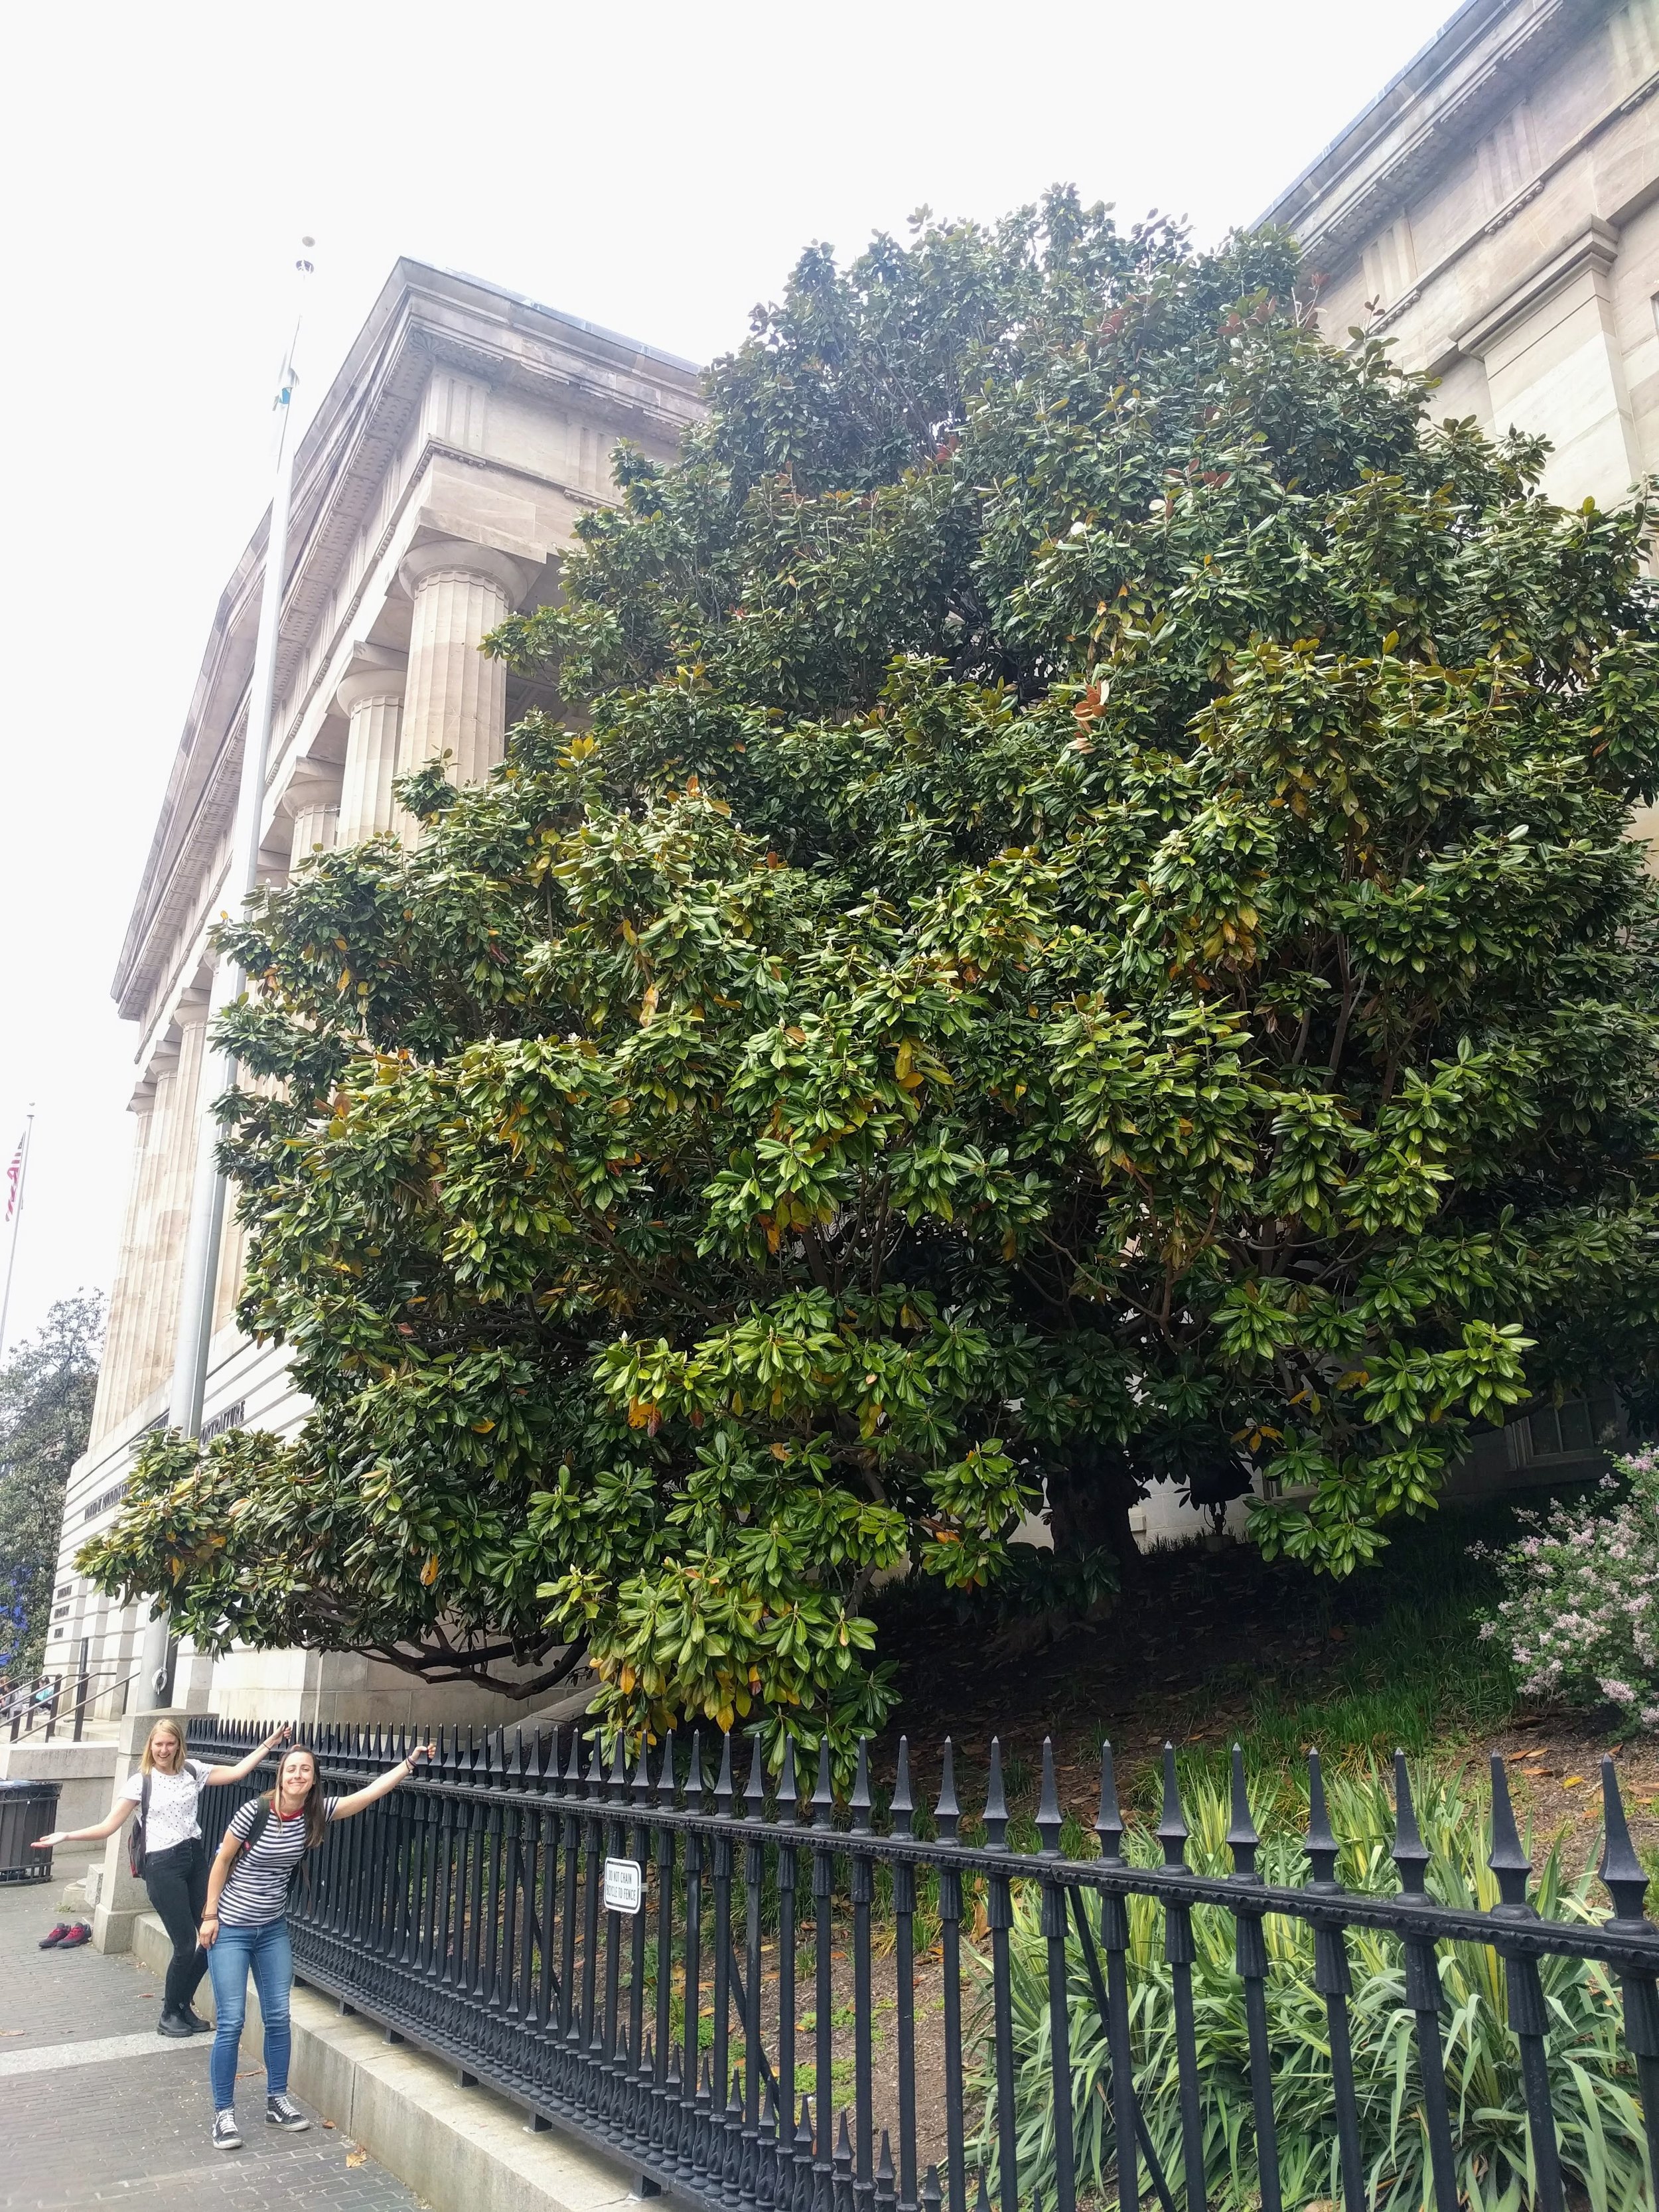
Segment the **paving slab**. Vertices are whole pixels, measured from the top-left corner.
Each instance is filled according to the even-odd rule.
[[[246,2095],[238,2100],[246,2147],[234,2154],[212,2149],[206,2037],[178,2043],[154,2035],[161,2002],[160,1978],[129,1955],[102,1955],[88,1946],[67,1953],[36,1948],[39,1940],[62,1915],[52,1885],[0,1886],[0,2212],[130,2203],[166,2205],[170,2212],[302,2212],[302,2207],[341,2208],[341,2212],[419,2212],[423,2201],[315,2114],[310,2134],[286,2137],[263,2123],[263,2075],[251,2038],[244,2045]]]

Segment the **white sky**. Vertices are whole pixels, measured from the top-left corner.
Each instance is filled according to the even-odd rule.
[[[698,361],[733,345],[806,240],[828,239],[848,258],[878,227],[899,231],[914,207],[989,218],[1064,179],[1133,220],[1153,208],[1189,217],[1202,241],[1255,216],[1434,32],[1453,0],[1095,0],[1015,7],[841,0],[835,5],[493,1],[338,0],[283,9],[93,0],[77,7],[22,6],[9,19],[0,129],[9,327],[0,353],[6,527],[1,539],[0,1167],[33,1098],[39,1112],[9,1337],[36,1326],[52,1298],[111,1279],[125,1192],[135,1032],[115,1018],[108,986],[218,593],[268,496],[269,396],[295,240],[318,237],[301,397],[315,403],[399,252],[466,270]]]

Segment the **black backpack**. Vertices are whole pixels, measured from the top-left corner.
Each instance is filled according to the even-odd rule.
[[[143,1774],[137,1819],[129,1833],[128,1865],[134,1878],[141,1878],[144,1875],[147,1859],[147,1823],[151,1790],[152,1775],[147,1771]]]

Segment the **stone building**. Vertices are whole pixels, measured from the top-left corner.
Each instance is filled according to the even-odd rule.
[[[533,694],[476,648],[505,615],[550,598],[576,516],[612,498],[608,455],[620,437],[666,459],[698,410],[697,367],[489,285],[406,260],[395,268],[299,447],[260,870],[273,883],[311,850],[396,826],[392,779],[447,750],[461,779],[479,779],[500,756],[505,729]],[[200,1109],[208,994],[207,929],[222,910],[263,568],[263,524],[222,594],[116,973],[113,995],[137,1033],[132,1172],[90,1444],[70,1480],[46,1656],[50,1672],[95,1674],[112,1709],[138,1662],[144,1608],[112,1608],[75,1574],[74,1553],[114,1514],[137,1441],[167,1419],[184,1238]],[[401,1720],[417,1686],[392,1668],[298,1653],[223,1660],[210,1686],[186,1650],[179,1688],[228,1713],[273,1708],[364,1719]],[[204,1434],[246,1423],[288,1431],[303,1416],[280,1352],[244,1340],[233,1323],[241,1239],[228,1230],[220,1272],[204,1409]],[[422,1711],[444,1717],[442,1695],[418,1690]]]
[[[395,270],[301,447],[263,857],[272,881],[311,848],[389,825],[392,775],[448,749],[463,776],[483,774],[527,693],[473,649],[492,623],[550,593],[574,515],[609,496],[606,454],[619,434],[665,456],[697,408],[695,368],[491,287],[405,261]],[[1470,0],[1266,213],[1299,234],[1320,276],[1320,315],[1334,337],[1357,325],[1385,333],[1404,362],[1439,376],[1438,410],[1545,434],[1553,443],[1545,487],[1561,501],[1616,501],[1659,457],[1659,0]],[[207,1008],[204,929],[219,911],[261,574],[262,538],[256,535],[221,601],[117,975],[117,1003],[138,1030],[135,1164],[92,1443],[70,1483],[47,1666],[72,1674],[84,1656],[113,1683],[137,1666],[139,1621],[90,1597],[72,1569],[76,1548],[114,1511],[136,1439],[165,1418]],[[331,1718],[448,1717],[460,1707],[382,1667],[300,1654],[232,1656],[206,1682],[186,1653],[179,1692],[229,1713],[279,1710]],[[223,1255],[206,1408],[208,1430],[245,1422],[289,1429],[302,1413],[277,1353],[247,1345],[230,1321],[240,1255],[232,1236]],[[1609,1402],[1548,1409],[1478,1444],[1465,1479],[1480,1485],[1580,1465],[1615,1410]],[[1141,1516],[1148,1540],[1196,1528],[1194,1515],[1158,1493]]]

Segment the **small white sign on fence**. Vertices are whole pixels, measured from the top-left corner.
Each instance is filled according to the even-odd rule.
[[[641,1907],[642,1871],[641,1865],[632,1859],[606,1857],[604,1867],[604,1901],[607,1909],[631,1916],[638,1914]]]

